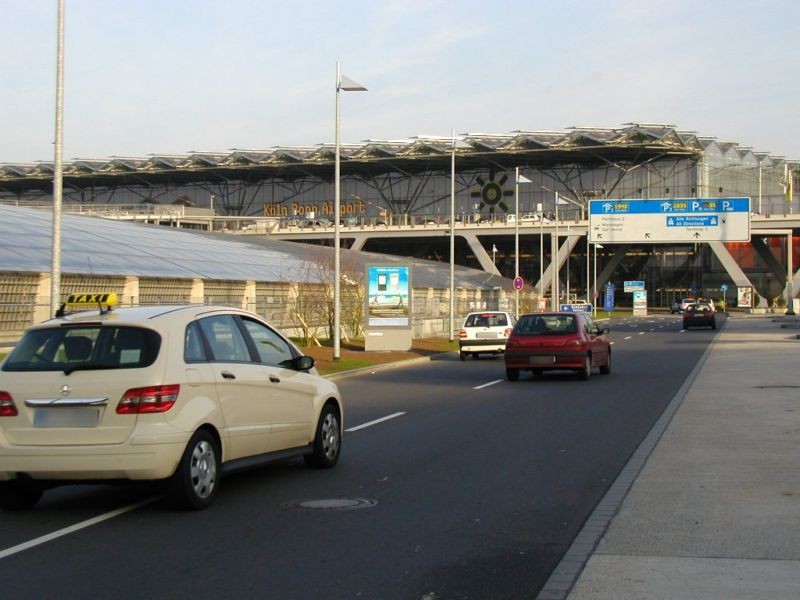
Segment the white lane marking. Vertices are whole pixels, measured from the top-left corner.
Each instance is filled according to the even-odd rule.
[[[405,412],[398,412],[366,423],[350,428],[346,429],[345,428],[345,432],[351,432],[366,428],[397,417],[402,416],[406,414]]]
[[[156,496],[144,500],[109,512],[44,535],[0,551],[0,559],[1,559],[59,538],[89,527],[136,509],[153,502],[161,498],[160,496]]]
[[[642,335],[646,332],[641,331],[643,332],[639,332],[638,335]]]
[[[500,383],[505,380],[500,379],[499,380],[495,380],[479,386],[473,387],[474,390],[478,390]]]
[[[623,339],[626,340],[628,340],[632,338],[632,336],[627,336]]]
[[[609,343],[610,345],[614,345],[615,343],[614,341],[610,341]]]

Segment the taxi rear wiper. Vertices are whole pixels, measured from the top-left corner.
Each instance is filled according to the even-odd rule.
[[[84,370],[94,370],[111,369],[116,368],[120,365],[108,363],[80,363],[82,364],[70,365],[66,366],[63,371],[65,375],[69,375],[75,371]]]

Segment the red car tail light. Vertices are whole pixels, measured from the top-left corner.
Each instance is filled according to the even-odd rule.
[[[154,386],[128,389],[123,395],[116,409],[116,414],[138,414],[161,413],[168,411],[176,402],[181,385],[173,384],[174,385]]]
[[[576,347],[583,347],[586,345],[584,341],[580,338],[576,338],[576,339],[569,340],[565,345],[569,347],[575,346]]]
[[[12,397],[9,393],[4,391],[0,391],[0,417],[4,417],[17,416],[18,412]]]

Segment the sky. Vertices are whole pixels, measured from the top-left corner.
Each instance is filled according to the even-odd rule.
[[[661,123],[792,159],[800,158],[798,111],[800,92],[800,3],[795,0],[481,0],[306,0],[299,2],[250,0],[65,0],[63,160],[177,154],[334,143],[336,62],[341,61],[342,74],[368,88],[367,92],[341,92],[341,142],[346,143],[468,133],[508,134],[518,130],[565,130],[577,126],[620,127],[628,123]],[[53,162],[55,151],[57,0],[0,0],[0,163]]]

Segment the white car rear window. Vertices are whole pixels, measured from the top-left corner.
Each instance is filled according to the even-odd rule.
[[[478,313],[468,315],[465,324],[466,327],[503,327],[508,326],[508,321],[507,316],[503,313],[487,313],[479,314]]]

